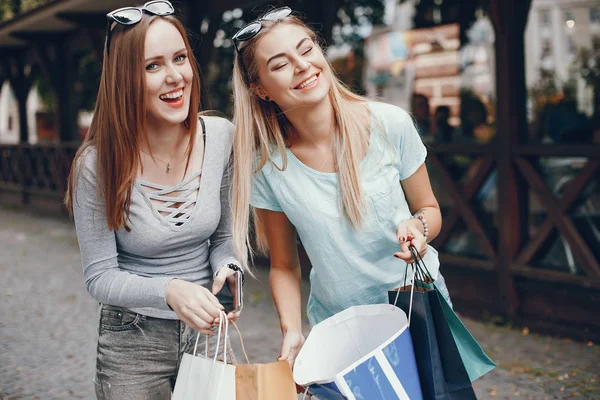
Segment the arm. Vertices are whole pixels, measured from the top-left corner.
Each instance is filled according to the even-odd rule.
[[[422,164],[414,174],[401,182],[410,210],[413,215],[422,214],[428,223],[429,234],[427,240],[429,243],[440,233],[442,222],[441,212],[438,203],[432,190],[428,174],[425,164]],[[405,222],[424,234],[424,228],[422,222],[417,219],[411,219]]]
[[[167,310],[171,307],[181,320],[195,329],[207,333],[215,317],[219,316],[220,303],[207,289],[192,283],[170,277],[144,277],[124,271],[118,265],[115,233],[108,229],[103,201],[97,196],[95,156],[89,153],[81,159],[75,176],[77,181],[73,200],[73,211],[82,260],[84,277],[87,289],[91,296],[99,302],[128,308],[145,307]]]
[[[233,242],[232,233],[232,212],[230,204],[230,194],[232,170],[232,160],[229,158],[222,178],[220,191],[221,213],[219,224],[210,239],[210,254],[209,259],[211,267],[213,271],[213,276],[216,277],[222,267],[230,263],[236,264],[241,267],[241,263],[236,258]]]
[[[121,270],[118,265],[115,233],[109,230],[107,225],[104,201],[97,196],[96,159],[95,154],[91,151],[81,156],[75,174],[76,182],[73,201],[73,210],[76,230],[83,266],[83,273],[87,290],[93,298],[102,303],[130,308],[141,307],[150,307],[160,309],[168,309],[165,297],[166,289],[172,278],[166,277],[147,278]]]
[[[287,360],[291,366],[304,341],[302,333],[301,306],[301,292],[300,288],[301,274],[300,264],[297,250],[296,231],[286,215],[282,212],[260,209],[256,211],[257,221],[261,226],[260,230],[265,233],[266,238],[269,248],[271,264],[270,277],[270,285],[274,301],[280,320],[281,328],[284,339],[279,360]]]
[[[423,164],[412,174],[401,182],[410,211],[414,215],[419,214],[423,216],[428,225],[428,237],[424,238],[424,224],[421,220],[414,218],[403,221],[398,225],[396,233],[401,250],[393,255],[409,263],[414,261],[409,249],[410,245],[414,246],[423,257],[427,250],[427,242],[433,240],[439,233],[441,229],[441,214],[438,203],[432,190],[425,164]]]

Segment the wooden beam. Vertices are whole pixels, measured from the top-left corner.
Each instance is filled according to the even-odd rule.
[[[22,31],[15,31],[11,32],[11,36],[15,37],[15,38],[31,42],[43,43],[54,42],[58,41],[63,40],[68,36],[75,32],[75,29],[70,29],[66,30],[59,31],[53,30],[40,30],[36,31],[32,30]]]
[[[477,236],[484,252],[489,258],[494,259],[497,257],[493,246],[492,245],[479,220],[469,205],[465,200],[460,192],[457,188],[452,178],[446,170],[443,164],[435,154],[429,154],[429,160],[438,171],[446,189],[448,194],[452,197],[455,207],[464,219],[467,225]]]
[[[600,289],[600,279],[591,278],[584,276],[576,275],[533,267],[528,265],[513,264],[511,271],[516,275],[538,280],[551,282],[576,284],[576,285],[587,288]]]
[[[90,12],[60,12],[56,14],[56,17],[65,21],[75,24],[80,27],[91,28],[99,28],[106,29],[107,20],[106,13]]]
[[[462,192],[463,197],[467,203],[470,202],[473,197],[481,187],[491,170],[494,163],[492,158],[483,159],[483,164],[475,163],[473,164],[467,173],[467,177],[472,168],[476,168],[475,175],[467,184],[463,185]],[[448,216],[444,217],[441,233],[435,238],[435,246],[440,249],[445,245],[451,236],[454,227],[459,220],[461,215],[456,208],[452,208]]]
[[[493,271],[495,270],[495,265],[494,261],[488,260],[482,260],[453,254],[445,253],[440,253],[439,256],[440,260],[443,265],[451,265],[460,266],[476,270]]]
[[[583,157],[587,158],[600,159],[600,144],[591,144],[571,145],[572,144],[549,145],[521,145],[514,148],[514,154],[518,156],[529,156],[552,157]]]
[[[597,171],[600,167],[600,160],[593,160],[588,162],[575,179],[572,180],[565,188],[565,193],[560,200],[559,205],[560,212],[566,213],[570,210],[582,191],[590,180],[596,175]],[[516,260],[516,264],[528,264],[532,258],[547,239],[554,227],[553,220],[549,215],[545,220],[536,233],[519,255]]]
[[[549,216],[557,227],[562,235],[571,247],[582,268],[590,278],[600,278],[600,265],[594,254],[583,239],[569,218],[565,216],[558,202],[550,190],[528,161],[523,158],[517,158],[516,162],[528,183],[537,193],[540,201],[546,208]]]
[[[490,144],[481,145],[475,144],[440,144],[432,143],[428,148],[428,153],[441,154],[463,154],[467,155],[490,156],[495,156],[497,153],[497,146]]]
[[[39,64],[42,71],[50,83],[53,90],[55,114],[55,119],[57,123],[59,135],[61,142],[69,142],[78,141],[79,137],[77,129],[77,114],[74,103],[73,82],[75,72],[74,70],[73,55],[71,49],[71,37],[63,36],[53,42],[35,42],[35,46],[36,54],[41,62]]]
[[[489,12],[495,31],[496,89],[497,93],[496,130],[497,134],[494,145],[497,149],[499,234],[497,271],[500,290],[507,315],[512,318],[516,318],[519,307],[519,300],[510,268],[519,249],[527,240],[528,230],[528,191],[525,182],[517,176],[512,160],[513,151],[516,146],[527,142],[528,130],[526,114],[526,101],[527,97],[525,75],[524,31],[531,0],[490,0]]]

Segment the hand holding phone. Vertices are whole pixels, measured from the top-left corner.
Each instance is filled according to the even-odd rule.
[[[212,292],[224,307],[226,313],[240,313],[243,307],[243,274],[239,268],[233,263],[234,268],[229,267],[229,265],[222,268],[219,272],[213,284]]]

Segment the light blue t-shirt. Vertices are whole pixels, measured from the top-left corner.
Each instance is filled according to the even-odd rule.
[[[310,274],[311,290],[307,308],[309,320],[313,326],[323,320],[351,306],[369,304],[387,303],[387,291],[397,287],[403,283],[407,263],[392,256],[400,249],[396,236],[396,226],[411,215],[400,181],[410,177],[425,162],[426,150],[410,116],[403,109],[384,103],[370,102],[371,118],[371,132],[368,152],[360,165],[361,182],[366,208],[363,224],[360,229],[354,229],[342,214],[340,208],[337,173],[325,173],[307,167],[287,149],[288,166],[283,172],[272,165],[283,166],[281,155],[276,150],[271,154],[270,161],[254,176],[251,199],[251,205],[256,208],[284,212],[295,228],[310,259],[313,268]],[[423,260],[435,279],[438,273],[439,261],[437,252],[430,246]]]

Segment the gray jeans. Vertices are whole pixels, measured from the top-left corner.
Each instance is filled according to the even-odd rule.
[[[98,400],[157,400],[170,399],[183,353],[192,353],[196,339],[196,332],[179,320],[158,319],[141,315],[120,307],[101,305],[99,312],[98,344],[97,349],[95,387]],[[204,355],[205,347],[205,335],[201,335],[197,351]],[[214,355],[216,344],[216,335],[209,341],[210,355]],[[236,361],[229,350],[228,360]],[[221,353],[218,359],[223,359]]]

